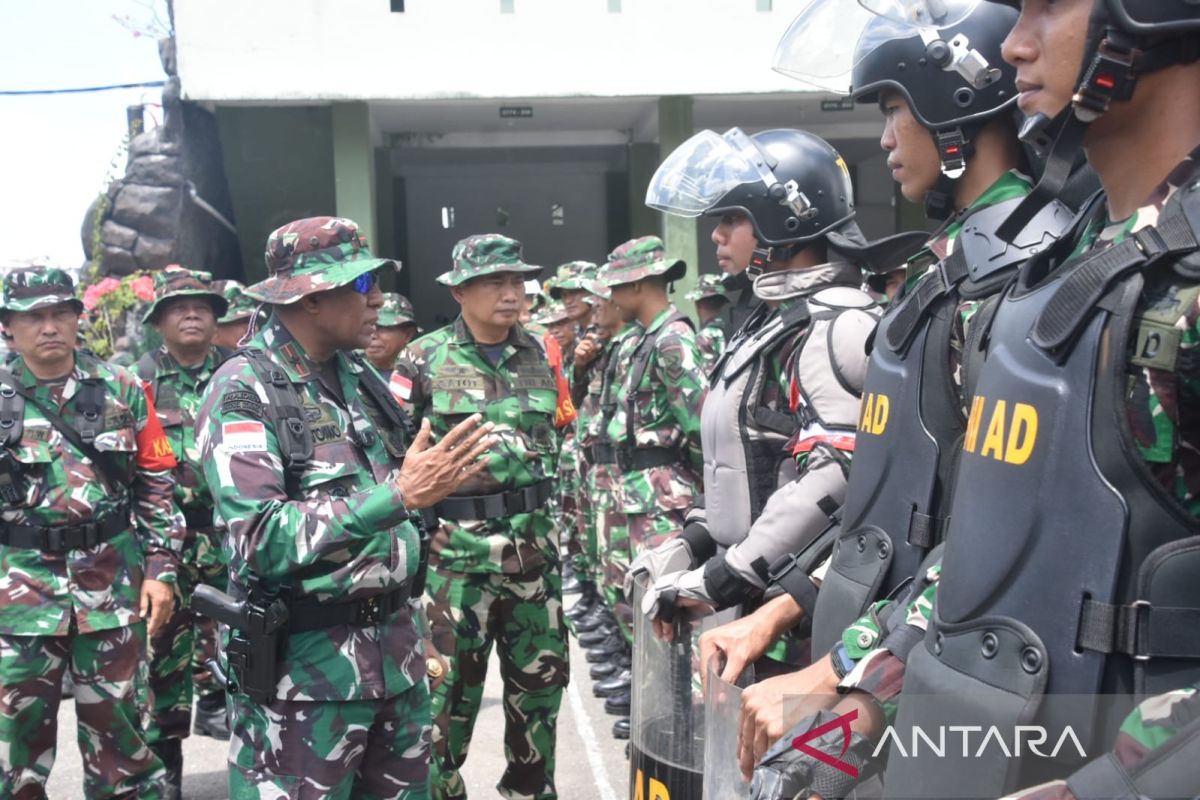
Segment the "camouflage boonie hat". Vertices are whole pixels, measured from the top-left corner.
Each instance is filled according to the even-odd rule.
[[[534,316],[533,321],[541,325],[546,326],[565,321],[569,319],[565,306],[560,301],[551,301]]]
[[[558,267],[555,276],[548,282],[548,294],[555,300],[561,299],[563,290],[585,290],[584,281],[595,279],[599,269],[595,263],[584,261],[572,261]]]
[[[74,282],[68,273],[58,267],[32,266],[11,271],[4,277],[2,297],[0,301],[0,310],[17,312],[28,311],[69,301],[75,306],[78,313],[82,313],[84,309],[83,303],[75,295]]]
[[[661,275],[669,282],[677,280],[686,274],[686,263],[681,260],[668,261],[665,257],[665,246],[658,236],[644,236],[627,242],[621,245],[610,254],[607,262],[600,271],[599,279],[606,287],[610,287],[636,282],[652,276]]]
[[[166,300],[177,297],[190,296],[201,297],[209,301],[213,308],[214,316],[219,319],[228,311],[228,303],[213,284],[211,272],[187,269],[177,264],[172,264],[165,267],[154,274],[155,295],[154,300],[142,319],[143,324],[152,323]]]
[[[349,219],[330,217],[312,217],[291,222],[275,230],[268,238],[265,256],[268,278],[244,289],[247,295],[259,301],[282,305],[290,304],[307,295],[330,290],[349,284],[361,275],[383,267],[401,268],[395,260],[375,257],[369,250],[365,238],[360,235],[358,225]]]
[[[592,305],[597,297],[606,300],[611,300],[611,290],[598,279],[593,278],[581,280],[581,287],[589,293],[582,300]]]
[[[469,280],[486,275],[506,272],[527,273],[539,273],[543,268],[522,262],[522,245],[517,241],[499,234],[484,234],[467,237],[455,244],[452,254],[453,269],[438,276],[437,281],[446,286],[458,286]]]
[[[407,324],[416,324],[413,307],[408,298],[398,293],[384,293],[384,301],[379,311],[376,323],[377,327],[394,327]]]
[[[686,293],[685,298],[693,302],[705,299],[714,298],[728,299],[728,295],[721,276],[712,274],[699,275],[697,286]]]
[[[226,313],[218,320],[218,324],[223,324],[241,321],[254,315],[258,308],[258,303],[244,293],[244,285],[235,280],[215,281],[214,286],[221,294],[227,303],[228,307]]]

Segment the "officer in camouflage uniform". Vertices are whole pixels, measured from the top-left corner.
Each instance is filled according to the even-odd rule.
[[[678,534],[684,527],[684,514],[702,490],[703,463],[700,442],[700,412],[707,386],[692,324],[669,300],[666,286],[686,273],[684,261],[666,259],[662,240],[651,235],[623,243],[610,256],[599,276],[625,321],[632,326],[614,357],[624,372],[601,398],[602,435],[593,447],[593,466],[600,484],[611,479],[617,488],[613,509],[597,517],[597,529],[604,561],[605,595],[616,614],[618,626],[596,629],[608,635],[589,650],[588,661],[606,661],[626,652],[632,637],[633,612],[624,593],[625,574],[631,561],[644,548],[652,548]],[[608,695],[605,710],[624,718],[629,712],[630,694],[627,686]]]
[[[452,270],[439,276],[463,309],[456,322],[416,340],[407,350],[396,371],[412,381],[411,412],[441,435],[465,415],[480,414],[493,423],[499,444],[486,461],[486,470],[434,509],[441,522],[433,541],[426,607],[435,646],[450,661],[447,677],[433,695],[434,731],[433,781],[435,798],[461,798],[467,796],[460,769],[465,760],[482,697],[489,655],[495,643],[501,663],[507,768],[496,788],[506,798],[554,798],[556,719],[568,676],[557,529],[550,502],[554,491],[561,429],[576,418],[559,360],[550,358],[546,341],[518,325],[525,278],[539,269],[522,261],[520,243],[498,234],[470,236],[454,245]]]
[[[74,348],[81,305],[69,276],[57,268],[33,267],[10,272],[5,278],[0,316],[16,354],[0,374],[0,426],[5,432],[0,458],[0,493],[3,521],[0,525],[0,798],[44,798],[44,786],[54,762],[61,685],[68,666],[74,679],[86,797],[163,797],[164,767],[148,746],[138,704],[148,631],[152,636],[170,614],[185,525],[171,496],[171,471],[176,462],[146,393],[133,375]]]
[[[226,529],[230,593],[259,607],[281,602],[288,609],[278,640],[273,633],[255,652],[277,653],[275,673],[265,687],[244,683],[233,696],[229,783],[231,797],[428,798],[429,720],[427,668],[417,624],[422,548],[417,511],[432,504],[480,469],[469,464],[487,447],[486,428],[471,417],[430,449],[427,428],[413,439],[382,378],[352,351],[366,345],[383,299],[375,273],[396,263],[372,256],[351,220],[318,216],[289,223],[269,235],[266,254],[267,279],[246,289],[251,297],[274,306],[269,320],[243,350],[226,361],[210,381],[195,423],[206,481],[213,491],[215,521]],[[256,703],[247,693],[261,689],[267,701]],[[255,629],[234,632],[257,643]]]
[[[239,342],[246,334],[258,312],[259,304],[244,293],[244,287],[240,282],[231,279],[214,283],[214,288],[218,290],[227,304],[227,311],[217,320],[217,332],[213,341],[214,345],[231,351],[237,348]]]
[[[547,282],[547,290],[551,300],[562,302],[567,314],[574,323],[576,331],[576,338],[582,338],[591,323],[591,307],[586,300],[590,295],[588,284],[596,279],[598,268],[597,264],[587,261],[572,261],[558,267],[554,278]]]
[[[171,265],[155,274],[155,300],[142,319],[159,333],[164,343],[157,352],[144,354],[136,370],[155,406],[157,417],[172,447],[177,464],[174,474],[174,500],[185,516],[187,531],[177,584],[178,604],[167,622],[151,640],[150,684],[154,698],[154,724],[150,729],[150,744],[167,768],[171,782],[178,793],[182,775],[182,739],[188,735],[191,721],[194,679],[198,706],[197,732],[228,740],[225,692],[205,664],[217,657],[215,625],[210,620],[196,619],[187,604],[194,586],[202,582],[225,590],[227,570],[218,533],[213,527],[211,494],[200,470],[200,453],[195,441],[194,422],[204,387],[229,352],[211,345],[217,321],[227,310],[226,300],[212,288],[211,274]]]
[[[419,334],[411,302],[403,295],[396,293],[384,293],[384,303],[380,309],[374,332],[365,351],[366,359],[384,376],[389,378],[403,349]]]
[[[720,275],[707,274],[699,276],[696,287],[685,294],[687,300],[694,302],[700,325],[695,338],[702,357],[704,373],[709,373],[725,349],[726,339],[722,310],[729,304],[728,292]]]

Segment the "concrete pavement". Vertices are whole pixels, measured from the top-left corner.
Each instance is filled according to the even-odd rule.
[[[593,697],[585,654],[572,637],[570,652],[572,679],[563,699],[559,720],[556,778],[560,797],[566,800],[625,800],[628,796],[628,762],[624,757],[625,743],[612,739],[610,730],[615,718],[604,713],[603,700]],[[478,719],[469,757],[463,771],[471,798],[495,798],[494,786],[506,768],[502,742],[504,722],[500,696],[500,677],[497,658],[492,656],[482,709]],[[185,800],[223,800],[227,799],[227,743],[193,736],[184,741],[185,774],[182,789]],[[58,757],[48,785],[49,800],[76,800],[83,797],[81,761],[76,743],[76,718],[72,700],[65,700],[59,714]]]

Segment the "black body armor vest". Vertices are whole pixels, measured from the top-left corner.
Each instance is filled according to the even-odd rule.
[[[964,713],[1004,730],[1035,723],[1057,732],[1070,726],[1091,754],[1107,748],[1126,709],[1100,703],[1096,693],[1151,695],[1195,682],[1200,670],[1200,523],[1151,475],[1131,435],[1125,398],[1131,364],[1137,370],[1147,324],[1137,308],[1146,280],[1193,287],[1200,280],[1194,231],[1200,226],[1200,183],[1176,193],[1157,224],[1102,252],[1044,274],[1071,249],[1067,240],[1030,262],[1001,302],[989,334],[987,365],[973,399],[956,480],[941,583],[926,637],[909,655],[904,694],[913,698],[912,707],[902,699],[896,728],[901,740],[921,721],[920,696],[942,695],[942,713]],[[890,796],[945,796],[966,785],[979,796],[1000,794],[1046,776],[1036,771],[1052,767],[1039,758],[1022,762],[1027,774],[1014,774],[1017,762],[994,750],[987,757],[928,761],[891,757],[886,790]],[[1184,203],[1192,205],[1190,224],[1184,214]]]

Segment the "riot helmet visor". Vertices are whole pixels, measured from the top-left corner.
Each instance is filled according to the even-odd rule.
[[[736,127],[722,135],[710,130],[701,131],[679,146],[660,166],[650,181],[645,200],[647,206],[678,216],[698,217],[711,209],[734,189],[745,184],[762,182],[767,188],[777,182],[763,155],[744,132]]]
[[[908,27],[937,30],[953,27],[967,18],[982,0],[859,0],[860,4],[871,13]]]

